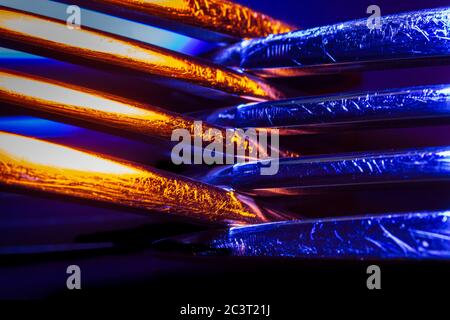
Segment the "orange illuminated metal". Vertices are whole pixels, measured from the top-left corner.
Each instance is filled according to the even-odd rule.
[[[256,223],[266,221],[257,208],[249,202],[244,202],[241,197],[231,191],[228,191],[182,177],[152,169],[145,169],[119,161],[109,159],[99,155],[85,152],[56,144],[18,135],[0,131],[0,183],[5,185],[19,187],[51,193],[80,198],[94,200],[148,210],[176,214],[213,221],[240,223]]]
[[[43,111],[81,120],[129,132],[167,139],[171,139],[173,131],[179,129],[186,129],[195,137],[199,137],[205,141],[211,141],[214,137],[214,132],[218,130],[226,137],[226,131],[221,128],[211,126],[207,124],[202,124],[202,128],[196,128],[194,119],[166,111],[150,105],[137,102],[85,88],[74,86],[48,79],[40,78],[7,70],[0,69],[0,100],[9,103],[39,111]],[[265,148],[260,148],[257,141],[249,141],[236,134],[233,141],[237,147],[243,147],[247,153],[246,158],[250,160],[258,160],[252,156],[252,150],[258,150],[261,157],[267,155]]]
[[[191,82],[200,85],[243,96],[264,99],[270,99],[280,97],[280,93],[269,85],[261,80],[215,65],[207,63],[195,58],[186,56],[164,49],[85,28],[79,29],[68,28],[65,23],[48,18],[7,9],[0,7],[0,38],[24,45],[52,51],[57,53],[61,56],[76,59],[81,58],[127,68],[154,75],[168,77]]]
[[[187,129],[192,131],[193,125],[193,120],[174,113],[169,112],[150,105],[144,104],[84,88],[73,86],[48,79],[38,78],[27,75],[0,69],[0,100],[40,111],[44,111],[99,124],[113,127],[130,132],[170,139],[173,129]]]
[[[229,1],[219,0],[94,0],[97,2],[109,5],[112,4],[129,9],[154,16],[164,18],[191,25],[243,38],[262,37],[272,34],[286,33],[294,30],[295,28],[244,6]]]

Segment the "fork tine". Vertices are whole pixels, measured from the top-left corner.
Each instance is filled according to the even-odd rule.
[[[120,161],[112,160],[96,154],[81,151],[60,145],[6,132],[0,132],[0,184],[10,187],[16,187],[53,194],[90,200],[128,207],[141,209],[148,212],[156,212],[174,214],[196,219],[202,219],[206,221],[226,223],[256,223],[268,220],[251,200],[235,193],[182,177],[150,168],[145,169]]]
[[[96,5],[96,9],[104,9],[109,10],[113,7],[124,9],[154,18],[158,18],[170,21],[172,23],[178,23],[192,26],[240,38],[262,37],[271,34],[277,34],[291,31],[295,28],[287,24],[255,11],[249,8],[230,1],[216,0],[178,0],[168,1],[146,0],[95,0],[95,1],[77,1],[82,5],[88,5],[92,2]]]
[[[220,132],[223,137],[227,135],[226,130],[222,127],[201,123],[201,129],[192,118],[172,112],[169,112],[157,107],[92,90],[87,88],[79,87],[56,81],[37,77],[11,71],[0,68],[0,100],[20,107],[24,107],[38,111],[61,115],[70,119],[79,119],[94,124],[114,128],[120,133],[124,131],[147,137],[155,137],[170,141],[175,130],[187,130],[193,137],[198,136],[204,141],[212,141],[215,132]],[[257,140],[249,139],[235,135],[233,142],[238,148],[242,147],[246,151],[245,158],[251,160],[257,160],[251,153],[252,147],[261,152],[266,152],[259,144]],[[277,150],[283,154],[294,154],[284,150]]]
[[[93,62],[119,67],[151,75],[186,81],[199,85],[250,98],[263,99],[272,99],[282,96],[279,91],[263,81],[219,66],[202,61],[196,58],[182,55],[168,50],[86,28],[71,30],[61,21],[9,9],[0,6],[0,38],[12,46],[19,46],[23,49],[47,55],[57,54],[60,58],[72,60],[80,63]]]
[[[194,124],[193,119],[150,105],[107,94],[97,91],[64,83],[7,70],[0,68],[0,100],[5,102],[39,111],[54,113],[68,117],[80,119],[100,125],[109,126],[119,129],[147,136],[169,139],[174,129],[186,129],[192,131]],[[205,127],[209,130],[214,127]]]
[[[315,190],[326,187],[353,186],[373,184],[383,184],[403,182],[430,181],[441,181],[450,179],[450,147],[421,148],[420,149],[390,152],[357,153],[316,157],[286,158],[278,160],[279,170],[277,174],[272,176],[260,174],[260,169],[268,164],[261,162],[253,162],[231,166],[217,171],[213,171],[203,179],[205,182],[216,185],[228,185],[246,193],[263,195],[280,194],[292,195],[305,193],[309,189]]]
[[[165,239],[155,243],[161,247],[165,244],[175,244],[175,248],[187,247],[196,254],[207,255],[258,256],[327,259],[428,259],[450,259],[450,211],[443,212],[427,212],[372,216],[348,217],[337,219],[279,222],[233,228],[228,230],[205,232],[191,235]]]
[[[273,77],[286,77],[311,74],[334,73],[346,70],[366,69],[394,66],[416,65],[419,61],[426,64],[440,62],[448,63],[450,56],[450,8],[438,8],[381,17],[381,25],[379,29],[369,29],[366,19],[357,20],[279,35],[270,36],[266,38],[246,40],[242,42],[224,49],[216,54],[215,61],[222,64],[240,67],[262,76]]]
[[[386,127],[395,120],[411,124],[413,119],[414,125],[425,119],[437,119],[441,122],[450,116],[450,85],[434,85],[428,86],[403,88],[372,92],[347,94],[328,96],[297,98],[241,105],[210,112],[205,118],[208,122],[223,126],[240,127],[279,128],[281,133],[311,133],[323,131],[335,127],[340,129],[372,126]]]

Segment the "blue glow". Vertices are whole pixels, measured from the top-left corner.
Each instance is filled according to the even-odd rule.
[[[449,162],[450,146],[442,146],[382,152],[365,152],[304,157],[296,158],[283,158],[278,161],[279,171],[274,175],[261,175],[261,169],[267,165],[262,162],[251,162],[238,164],[213,171],[202,179],[205,183],[217,185],[228,185],[239,191],[250,191],[257,193],[261,190],[266,193],[271,192],[278,193],[283,191],[290,195],[301,194],[313,187],[316,192],[321,188],[331,187],[356,186],[373,184],[389,184],[401,182],[420,181],[448,181],[450,177],[450,167]]]
[[[183,243],[207,245],[206,255],[215,254],[215,250],[237,256],[262,256],[308,258],[357,259],[450,259],[450,211],[442,212],[432,212],[376,215],[372,216],[348,217],[337,219],[331,219],[304,221],[290,221],[235,228],[225,231],[210,234],[208,239],[203,235],[196,238],[189,237]]]
[[[212,111],[206,119],[209,123],[232,127],[268,127],[287,128],[291,132],[295,129],[299,129],[297,133],[317,132],[320,128],[339,125],[341,129],[364,123],[376,121],[383,121],[421,119],[450,117],[450,84],[443,85],[432,85],[416,87],[408,87],[378,91],[321,96],[317,97],[302,97],[241,105]]]
[[[362,68],[367,63],[390,60],[399,64],[401,59],[430,59],[438,57],[448,59],[450,54],[449,49],[450,40],[447,36],[450,32],[450,7],[446,7],[382,16],[381,20],[381,28],[372,30],[366,27],[366,18],[337,24],[296,31],[280,35],[272,35],[266,38],[248,40],[229,47],[218,53],[215,59],[217,63],[248,69],[257,69],[261,72],[270,75],[285,75],[290,76],[304,74],[303,68],[310,68],[309,73],[320,67],[322,72],[327,68],[333,71],[337,64],[341,68]]]
[[[31,54],[6,48],[0,47],[0,59],[47,59],[43,57]]]
[[[147,43],[171,50],[190,55],[197,55],[209,50],[214,46],[213,44],[169,31],[125,19],[120,18],[81,8],[81,24],[85,26],[104,31]],[[53,1],[43,0],[38,1],[20,0],[0,0],[0,5],[41,15],[65,21],[68,17],[66,13],[67,4],[59,3]]]
[[[28,116],[8,116],[6,117],[0,117],[0,130],[18,134],[21,134],[31,136],[38,138],[48,138],[68,136],[72,134],[81,129],[75,126],[65,124],[44,119]]]

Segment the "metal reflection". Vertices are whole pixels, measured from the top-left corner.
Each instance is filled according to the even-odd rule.
[[[243,224],[248,223],[258,223],[268,220],[249,199],[245,199],[232,191],[227,191],[182,177],[151,169],[143,169],[127,163],[117,161],[92,153],[84,152],[60,145],[5,132],[0,132],[0,183],[7,186],[16,187],[73,197],[92,200],[164,213],[171,213],[193,218],[209,221],[230,222]]]
[[[290,133],[311,133],[334,127],[341,129],[371,124],[376,124],[380,126],[388,126],[394,120],[404,120],[416,124],[419,120],[437,118],[441,121],[450,116],[450,85],[435,85],[429,86],[403,88],[373,92],[335,95],[334,96],[304,97],[241,105],[214,111],[206,117],[207,121],[218,125],[236,127],[252,127],[285,129]]]
[[[247,97],[267,99],[279,97],[280,93],[269,85],[261,81],[243,74],[201,61],[195,58],[182,55],[160,48],[86,28],[78,29],[68,29],[66,24],[52,19],[16,11],[0,7],[0,38],[29,47],[37,48],[45,53],[49,50],[57,53],[62,57],[80,60],[80,58],[127,68],[154,75],[172,78],[191,82],[200,85]]]
[[[227,34],[242,38],[260,37],[272,34],[285,33],[293,30],[293,27],[280,21],[274,19],[268,16],[254,11],[244,6],[228,1],[218,0],[126,0],[95,0],[95,2],[101,3],[107,5],[116,5],[122,8],[130,9],[153,16],[167,19],[185,24],[196,26],[205,29]]]
[[[261,256],[318,259],[356,259],[360,260],[375,259],[450,259],[450,211],[440,212],[409,213],[392,215],[349,217],[338,219],[332,219],[305,221],[280,222],[233,228],[224,231],[205,233],[173,239],[163,240],[160,244],[174,243],[189,248],[199,255]]]
[[[170,138],[173,130],[178,129],[188,129],[192,132],[193,120],[176,114],[165,111],[153,106],[136,102],[99,92],[58,82],[48,79],[38,78],[27,75],[0,69],[0,100],[40,111],[44,111],[64,115],[71,118],[76,118],[102,125],[106,125],[127,131],[163,138]]]
[[[0,4],[10,8],[65,21],[68,17],[66,10],[69,5],[79,5],[82,19],[82,26],[89,27],[98,30],[103,30],[116,35],[121,36],[143,42],[174,51],[190,55],[197,55],[208,52],[216,47],[215,44],[190,37],[177,32],[173,32],[168,30],[151,25],[118,17],[108,12],[99,12],[96,8],[88,9],[93,4],[93,0],[67,0],[65,4],[49,0],[30,1],[24,0],[0,0]]]
[[[247,40],[225,49],[217,54],[215,61],[222,64],[242,67],[262,76],[290,76],[310,74],[338,72],[344,70],[392,66],[417,63],[418,60],[428,63],[432,61],[448,60],[450,55],[450,8],[438,8],[392,15],[381,17],[381,28],[372,30],[367,27],[367,19],[357,20],[279,35],[270,36],[260,39]]]
[[[227,135],[226,130],[220,127],[215,127],[205,123],[199,127],[194,119],[160,109],[160,108],[85,88],[75,86],[48,79],[41,78],[6,70],[0,69],[0,101],[14,104],[18,106],[60,115],[70,118],[80,119],[97,125],[108,126],[123,131],[171,140],[174,130],[186,129],[193,138],[199,138],[203,141],[214,141],[218,133],[224,141]],[[245,151],[244,158],[250,160],[267,157],[270,149],[261,147],[257,139],[252,139],[239,135],[237,131],[233,137],[232,143]],[[277,150],[283,155],[295,155],[287,151]]]
[[[244,164],[239,164],[212,172],[203,179],[206,182],[217,185],[226,185],[251,194],[274,195],[281,194],[292,195],[306,193],[310,187],[314,190],[327,187],[354,186],[372,184],[382,184],[403,182],[428,181],[441,181],[450,179],[450,147],[432,147],[420,149],[391,152],[374,152],[347,154],[316,157],[285,158],[279,160],[279,172],[273,176],[266,176],[260,175],[260,168],[266,165],[260,162],[252,162]]]

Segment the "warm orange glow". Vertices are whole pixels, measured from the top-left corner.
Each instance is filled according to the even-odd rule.
[[[295,29],[295,28],[275,19],[229,1],[219,0],[94,0],[106,4],[112,4],[146,13],[153,16],[161,17],[219,32],[224,33],[243,38],[262,37],[272,34],[286,33]]]
[[[4,101],[18,106],[83,120],[92,123],[115,128],[126,131],[159,138],[170,139],[173,131],[177,129],[186,129],[194,136],[200,137],[203,141],[211,141],[214,136],[213,132],[219,130],[224,138],[226,134],[223,128],[215,128],[207,124],[203,124],[199,131],[194,130],[194,119],[177,114],[168,112],[159,108],[84,88],[53,81],[49,79],[39,78],[6,70],[0,69],[0,101]],[[257,141],[248,141],[235,134],[233,141],[238,147],[242,146],[247,153],[246,157],[250,160],[258,160],[252,156],[252,150],[258,150],[261,157],[266,157],[265,149],[260,148]]]
[[[0,131],[0,183],[10,186],[21,187],[34,190],[99,201],[138,208],[181,215],[213,221],[240,223],[258,223],[266,220],[251,203],[247,204],[231,191],[227,191],[185,178],[154,170],[139,168],[129,164],[123,163],[94,154],[76,150],[56,144]]]
[[[160,109],[152,106],[122,99],[84,88],[71,86],[47,79],[37,78],[9,71],[0,70],[0,100],[41,111],[45,111],[100,124],[136,133],[165,138],[169,139],[173,130],[182,128],[192,130],[193,120]]]
[[[80,29],[68,29],[65,23],[42,17],[6,9],[0,9],[0,38],[3,38],[57,52],[61,55],[76,58],[81,57],[92,60],[124,67],[155,75],[175,78],[239,95],[260,98],[275,98],[279,96],[278,92],[262,81],[215,65],[205,63],[194,58],[185,56],[163,49],[84,28]]]
[[[20,162],[30,164],[37,166],[48,167],[52,170],[67,170],[101,174],[134,175],[143,173],[136,169],[98,157],[95,157],[86,153],[66,147],[50,143],[44,143],[38,140],[27,138],[13,134],[5,134],[1,133],[0,148],[2,153],[7,153],[11,160],[18,163]]]

